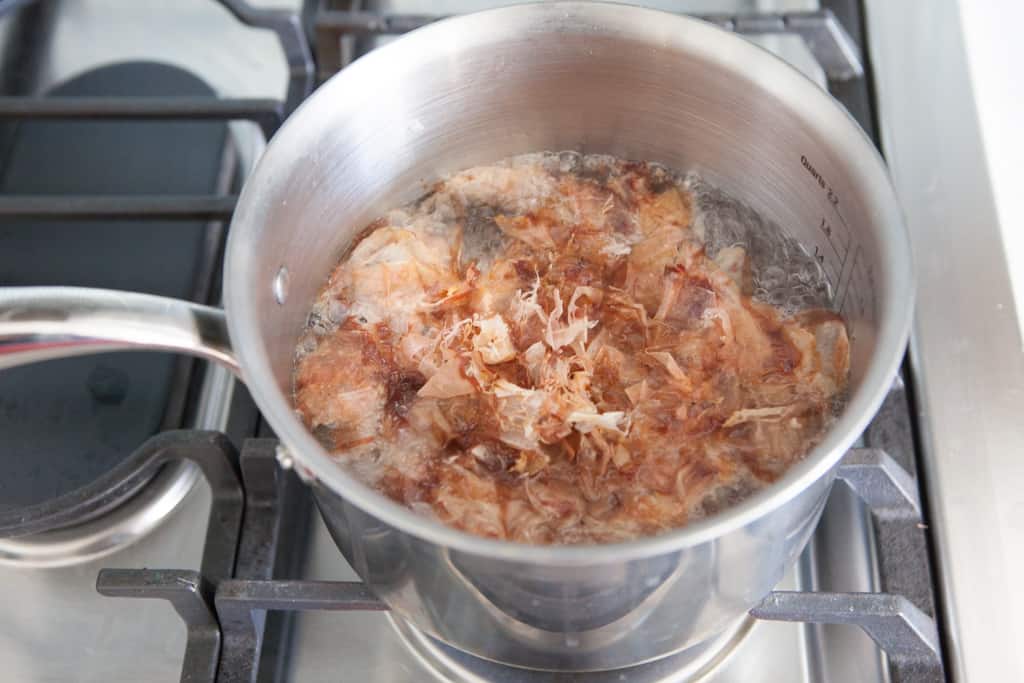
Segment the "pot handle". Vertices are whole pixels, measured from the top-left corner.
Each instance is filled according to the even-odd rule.
[[[69,287],[0,287],[0,370],[30,363],[78,355],[125,350],[158,350],[179,352],[218,362],[240,376],[238,362],[231,347],[223,310],[165,297],[111,290]]]

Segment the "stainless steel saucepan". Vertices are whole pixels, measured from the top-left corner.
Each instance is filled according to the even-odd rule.
[[[399,618],[461,650],[502,663],[542,669],[593,670],[621,667],[692,648],[729,629],[776,584],[804,546],[825,503],[837,463],[876,411],[901,360],[911,319],[912,279],[907,234],[883,163],[862,131],[832,98],[788,65],[740,38],[693,19],[625,6],[573,2],[516,6],[446,20],[405,36],[357,61],[321,87],[282,127],[243,190],[230,231],[225,272],[225,311],[142,295],[77,289],[6,289],[0,295],[0,368],[61,356],[119,349],[168,349],[202,356],[230,366],[240,375],[314,493],[331,532],[350,564]],[[447,173],[521,153],[544,150],[575,150],[664,163],[680,171],[696,170],[713,185],[749,204],[822,256],[853,338],[849,402],[821,444],[776,483],[729,510],[671,533],[626,543],[585,547],[535,547],[474,537],[416,515],[363,485],[338,466],[298,420],[290,402],[290,372],[294,348],[316,292],[350,241],[371,219],[421,193],[423,184]]]

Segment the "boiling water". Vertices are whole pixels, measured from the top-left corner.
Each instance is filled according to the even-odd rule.
[[[820,439],[841,399],[848,366],[848,344],[842,323],[827,311],[831,298],[826,276],[814,258],[781,228],[692,173],[684,176],[657,165],[625,162],[608,156],[564,152],[525,155],[447,177],[416,202],[390,212],[368,230],[338,266],[312,308],[309,327],[297,349],[295,389],[298,412],[317,437],[364,481],[414,510],[472,533],[535,543],[607,542],[657,533],[727,508],[773,480]]]
[[[799,242],[790,236],[778,225],[764,218],[746,204],[705,182],[699,175],[692,173],[685,178],[684,185],[693,195],[695,207],[693,229],[704,241],[709,254],[714,256],[721,248],[736,245],[744,247],[751,261],[754,284],[754,298],[777,307],[786,315],[813,308],[828,308],[834,298],[822,267]]]

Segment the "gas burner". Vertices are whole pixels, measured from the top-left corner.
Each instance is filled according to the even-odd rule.
[[[754,623],[753,618],[745,617],[714,638],[669,656],[630,667],[606,671],[567,673],[520,669],[482,659],[457,650],[423,633],[402,619],[389,615],[389,620],[403,642],[438,679],[455,683],[502,683],[544,681],[603,683],[620,683],[625,680],[634,683],[679,683],[696,680],[721,664],[746,637]]]

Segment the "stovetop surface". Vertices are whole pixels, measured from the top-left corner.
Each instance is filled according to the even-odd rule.
[[[168,519],[142,540],[115,554],[72,567],[40,570],[0,566],[0,590],[10,617],[0,620],[0,658],[11,681],[171,681],[179,679],[186,636],[182,622],[166,602],[154,600],[117,600],[95,593],[96,574],[104,567],[199,569],[210,496],[209,487],[201,480]],[[223,95],[282,96],[286,74],[273,41],[266,33],[238,28],[222,9],[205,0],[181,1],[155,31],[152,12],[160,12],[161,2],[139,2],[107,24],[102,2],[65,3],[58,15],[56,36],[64,36],[48,61],[42,86],[58,83],[92,65],[144,55],[194,70]],[[261,670],[260,679],[306,681],[369,680],[424,681],[436,672],[403,642],[387,614],[371,612],[309,612],[270,618],[273,626],[265,647],[280,653],[278,668]],[[753,680],[806,681],[887,681],[884,655],[874,642],[856,627],[756,621],[749,632],[704,680],[715,682]],[[880,591],[879,560],[874,548],[874,530],[863,505],[844,485],[837,485],[809,548],[777,588],[788,590]],[[305,540],[299,579],[353,580],[357,577],[341,556],[314,509],[308,528],[291,530]],[[636,3],[677,11],[722,13],[814,9],[818,3],[798,1],[696,1]],[[802,41],[795,36],[768,36],[757,39],[824,85],[824,75]],[[866,445],[882,447],[913,473],[914,449],[907,434],[881,420]],[[389,12],[448,13],[507,3],[463,1],[424,3],[406,0],[368,5],[369,9]],[[234,139],[243,156],[255,146],[233,125]],[[905,392],[898,386],[893,400],[902,416],[909,411]],[[361,50],[380,41],[359,39]],[[551,680],[590,680],[586,675]],[[125,40],[102,39],[112,33]],[[667,673],[658,680],[675,680]]]

